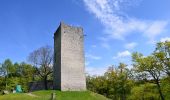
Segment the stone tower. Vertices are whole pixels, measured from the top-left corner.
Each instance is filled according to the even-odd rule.
[[[84,46],[84,40],[83,29],[80,27],[75,27],[67,25],[61,22],[60,25],[57,30],[54,34],[54,75],[54,89],[58,89],[62,91],[82,91],[86,90],[85,68]]]

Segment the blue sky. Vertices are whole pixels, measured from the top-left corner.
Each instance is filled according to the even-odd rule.
[[[141,52],[145,55],[149,54],[154,50],[156,42],[161,41],[170,40],[170,14],[168,10],[170,9],[170,0],[0,0],[0,62],[4,62],[4,59],[9,58],[15,62],[27,61],[27,57],[29,53],[38,48],[45,45],[49,45],[53,46],[53,35],[59,24],[61,20],[68,24],[76,26],[80,26],[84,28],[84,34],[86,34],[85,41],[86,70],[89,74],[102,74],[106,70],[108,66],[113,65],[118,65],[119,62],[123,62],[129,65],[128,67],[130,68],[131,60],[131,53],[135,51]]]

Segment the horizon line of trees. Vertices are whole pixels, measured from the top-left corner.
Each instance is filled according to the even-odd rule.
[[[16,85],[22,85],[22,88],[24,92],[28,92],[29,90],[28,83],[34,81],[43,81],[45,89],[47,90],[48,89],[47,84],[48,80],[51,80],[52,78],[52,71],[53,55],[53,51],[51,47],[49,46],[44,46],[35,50],[29,54],[28,58],[28,62],[30,62],[30,64],[29,64],[25,62],[17,63],[18,62],[14,63],[9,59],[6,59],[5,61],[0,64],[0,90],[11,90],[15,89]]]
[[[138,52],[134,52],[132,55],[132,63],[133,68],[132,69],[128,69],[126,64],[122,63],[121,63],[117,66],[110,66],[104,75],[98,76],[87,76],[87,88],[92,91],[96,92],[114,100],[170,100],[170,49],[170,41],[166,41],[164,42],[160,42],[156,44],[156,47],[152,54],[151,54],[147,56],[143,56],[143,54]]]
[[[33,81],[33,76],[31,76],[35,73],[35,69],[32,67],[33,66],[24,62],[19,63],[15,62],[17,63],[11,63],[13,62],[9,59],[7,59],[2,63],[0,65],[0,91],[3,90],[11,90],[15,89],[16,85],[22,85],[22,88],[24,92],[27,92],[28,90],[28,82]]]

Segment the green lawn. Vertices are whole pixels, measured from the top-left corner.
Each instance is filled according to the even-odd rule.
[[[56,100],[106,100],[108,99],[103,96],[89,91],[79,92],[77,91],[73,92],[69,91],[65,92],[50,90],[47,91],[43,90],[44,91],[40,91],[32,92],[31,95],[27,93],[20,93],[12,94],[4,95],[0,95],[0,100],[50,100],[51,96],[51,93],[55,92],[56,94]]]

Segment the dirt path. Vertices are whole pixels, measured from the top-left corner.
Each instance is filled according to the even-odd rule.
[[[33,97],[39,97],[36,95],[31,93],[27,93],[25,94]]]

